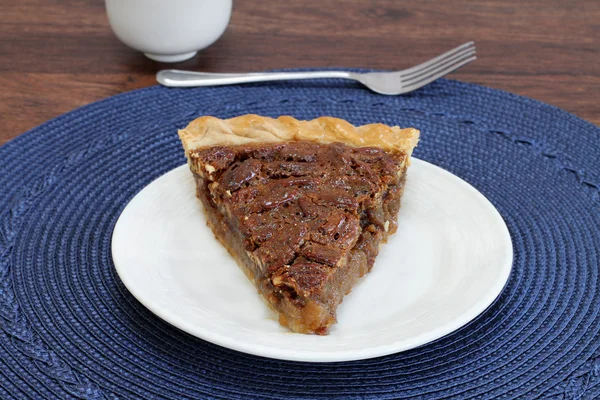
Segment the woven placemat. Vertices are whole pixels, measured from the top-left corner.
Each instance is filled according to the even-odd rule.
[[[526,98],[470,84],[443,80],[405,96],[387,97],[374,94],[352,83],[328,81],[194,89],[171,89],[153,87],[116,96],[68,113],[24,134],[0,148],[0,399],[222,398],[226,399],[325,398],[414,398],[429,399],[458,398],[512,399],[517,398],[585,399],[600,398],[600,129],[563,111]],[[358,124],[375,122],[420,128],[423,137],[414,155],[449,170],[475,186],[495,205],[509,226],[515,253],[513,271],[504,292],[488,310],[463,328],[435,342],[413,350],[372,360],[327,364],[309,364],[263,359],[222,348],[184,333],[162,321],[138,303],[118,279],[111,258],[111,233],[121,211],[132,197],[155,178],[185,162],[176,131],[196,116],[208,114],[226,118],[247,113],[275,116],[287,113],[303,120],[330,114]]]

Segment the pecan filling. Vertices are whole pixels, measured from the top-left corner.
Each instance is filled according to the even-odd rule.
[[[191,151],[189,155],[197,184],[197,194],[208,211],[208,222],[217,237],[228,249],[255,284],[272,309],[279,313],[280,322],[296,332],[326,334],[330,326],[336,322],[336,308],[359,278],[371,270],[381,242],[397,230],[396,219],[404,186],[407,156],[403,153],[389,153],[374,147],[351,147],[341,143],[323,144],[308,142],[288,142],[273,144],[256,144],[241,146],[218,146]]]

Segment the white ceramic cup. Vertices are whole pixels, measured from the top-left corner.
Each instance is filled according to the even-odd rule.
[[[224,32],[229,22],[232,6],[232,0],[105,0],[108,19],[113,31],[120,40],[130,47],[143,52],[148,58],[163,62],[177,62],[191,58],[200,50],[214,43]]]

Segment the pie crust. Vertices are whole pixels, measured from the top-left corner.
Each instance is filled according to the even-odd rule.
[[[209,116],[200,117],[189,123],[187,127],[179,131],[179,135],[183,144],[187,156],[190,151],[213,146],[235,146],[252,144],[297,141],[306,141],[327,144],[338,142],[355,147],[377,147],[389,152],[402,152],[410,156],[418,141],[419,131],[413,128],[402,129],[381,124],[370,124],[356,127],[344,120],[332,117],[322,117],[307,121],[301,121],[289,116],[281,116],[276,119],[249,114],[225,120]]]

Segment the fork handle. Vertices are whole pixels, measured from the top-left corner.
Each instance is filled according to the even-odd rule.
[[[187,71],[170,69],[159,71],[156,76],[157,81],[164,86],[173,87],[188,87],[225,85],[243,83],[285,80],[296,80],[322,78],[332,78],[355,79],[355,74],[344,71],[318,71],[296,72],[270,72],[248,73],[210,73]]]

